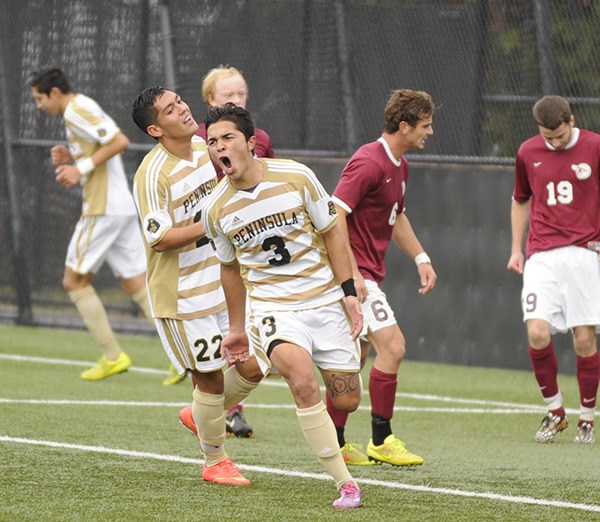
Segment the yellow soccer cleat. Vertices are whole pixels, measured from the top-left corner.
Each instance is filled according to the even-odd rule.
[[[345,462],[347,465],[360,466],[372,466],[376,464],[375,460],[370,460],[366,454],[361,451],[363,445],[349,443],[345,443],[340,449]]]
[[[424,462],[423,458],[408,451],[403,442],[391,434],[384,440],[383,445],[375,446],[370,439],[367,449],[367,455],[372,461],[387,463],[396,466],[413,466],[420,465]]]
[[[180,375],[174,367],[173,365],[170,365],[169,372],[169,376],[163,381],[162,385],[172,385],[177,384],[182,382],[186,379],[187,375],[187,371]]]
[[[131,366],[132,362],[128,355],[126,353],[122,352],[116,361],[112,361],[108,360],[104,357],[101,358],[95,366],[85,371],[81,375],[82,380],[97,381],[119,373],[124,372]]]

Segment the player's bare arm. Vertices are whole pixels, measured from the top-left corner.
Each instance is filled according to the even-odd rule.
[[[397,216],[392,235],[393,240],[406,255],[412,259],[425,252],[416,235],[406,215],[402,213]],[[437,278],[437,276],[431,262],[424,262],[419,264],[417,268],[420,280],[420,287],[418,291],[421,295],[427,294],[434,288]]]
[[[206,233],[202,221],[198,220],[197,222],[187,226],[172,228],[166,232],[162,239],[157,244],[153,245],[153,249],[157,252],[163,252],[178,249],[184,247],[205,237]]]
[[[335,204],[338,215],[337,225],[345,239],[352,267],[353,276],[357,292],[357,296],[360,302],[365,302],[368,292],[364,279],[361,275],[349,242],[349,236],[346,219],[348,214],[346,210],[340,206]]]
[[[229,317],[230,327],[229,333],[222,342],[222,346],[226,351],[229,363],[243,362],[249,359],[249,344],[247,335],[245,331],[245,322],[246,290],[240,272],[239,264],[236,260],[233,264],[221,264],[221,281],[226,300]]]
[[[352,256],[347,245],[347,241],[338,225],[339,221],[330,229],[322,234],[323,239],[330,259],[333,271],[337,281],[343,282],[352,279],[352,265],[350,260]],[[346,295],[345,300],[347,309],[353,324],[351,333],[353,340],[357,338],[361,331],[363,326],[363,316],[360,305],[360,302],[356,296]]]
[[[529,221],[530,213],[530,201],[523,202],[519,202],[513,199],[511,206],[511,230],[512,234],[511,249],[511,254],[507,266],[508,269],[522,275],[524,269],[525,259],[523,252],[523,245]]]
[[[359,336],[362,330],[363,326],[363,316],[361,307],[360,302],[357,297],[353,296],[346,296],[344,299],[348,313],[352,321],[352,325],[351,334],[353,340],[356,340]]]

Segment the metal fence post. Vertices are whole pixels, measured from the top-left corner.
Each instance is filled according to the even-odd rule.
[[[26,258],[24,250],[24,236],[23,215],[21,211],[19,183],[16,173],[13,151],[15,140],[13,134],[14,129],[11,109],[14,105],[14,101],[9,102],[9,94],[7,78],[8,74],[6,55],[7,49],[6,39],[10,33],[7,26],[8,21],[6,15],[1,18],[0,45],[0,97],[3,143],[5,155],[5,168],[7,183],[7,192],[10,208],[11,246],[12,261],[18,309],[17,324],[32,324],[33,319],[32,315],[31,298]]]
[[[178,86],[176,82],[175,67],[172,41],[173,37],[171,29],[169,8],[167,0],[159,0],[159,11],[160,25],[163,41],[164,63],[167,88],[177,92]]]
[[[349,67],[349,50],[346,32],[346,10],[344,0],[337,0],[335,5],[338,52],[338,57],[340,61],[341,75],[341,82],[342,96],[345,118],[344,118],[346,130],[346,152],[351,155],[358,146],[357,127],[354,104],[354,98],[351,86]]]
[[[543,95],[558,94],[554,60],[552,35],[551,32],[551,18],[549,6],[547,0],[534,0],[534,11],[536,31],[536,38],[539,61],[542,91]]]

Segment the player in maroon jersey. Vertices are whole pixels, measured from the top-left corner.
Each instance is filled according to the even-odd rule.
[[[425,294],[434,288],[437,276],[405,213],[405,194],[409,171],[408,164],[403,154],[409,150],[423,150],[426,141],[433,133],[432,122],[435,106],[429,94],[420,91],[396,90],[391,94],[384,111],[384,131],[380,138],[359,148],[346,165],[333,195],[339,215],[339,223],[347,231],[353,256],[353,273],[364,316],[362,351],[364,363],[371,344],[375,347],[376,354],[369,381],[369,392],[371,400],[372,436],[365,454],[359,445],[346,442],[344,432],[348,414],[335,409],[328,396],[327,406],[338,432],[338,439],[347,463],[353,465],[371,465],[378,461],[400,466],[422,465],[423,458],[408,451],[403,442],[392,434],[391,425],[397,385],[397,374],[405,352],[405,340],[380,285],[386,275],[385,256],[389,243],[393,239],[403,252],[416,261],[421,286],[419,293]]]
[[[246,108],[246,104],[248,99],[248,86],[241,72],[235,68],[222,65],[210,70],[203,79],[202,90],[202,95],[204,100],[209,108],[219,107],[229,102],[233,103],[239,107]],[[272,144],[269,135],[263,129],[255,128],[256,142],[254,152],[256,157],[261,158],[275,158]],[[201,137],[206,140],[206,128],[204,122],[202,122],[197,133]],[[219,176],[221,175],[220,167],[214,164]]]
[[[539,128],[539,134],[525,141],[518,150],[515,166],[515,185],[511,210],[512,246],[507,268],[523,275],[522,307],[528,335],[529,351],[535,375],[548,410],[534,439],[539,442],[552,442],[557,433],[568,427],[568,421],[557,379],[558,367],[551,334],[571,330],[576,354],[581,411],[574,443],[593,443],[595,439],[594,421],[596,400],[600,376],[600,358],[596,342],[596,328],[600,323],[600,276],[598,254],[587,248],[588,243],[600,240],[600,135],[577,127],[567,99],[557,96],[544,96],[533,106],[533,116]],[[528,228],[526,256],[521,252]]]

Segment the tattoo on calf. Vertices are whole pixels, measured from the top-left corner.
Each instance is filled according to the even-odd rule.
[[[351,393],[360,388],[360,381],[358,373],[331,373],[326,375],[324,380],[326,389],[330,396],[333,397],[347,393]]]

